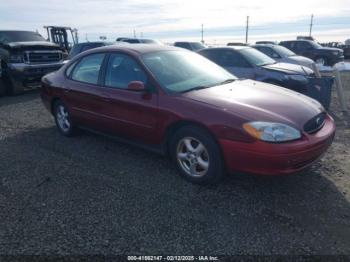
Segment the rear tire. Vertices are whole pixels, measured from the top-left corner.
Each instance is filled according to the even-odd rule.
[[[71,118],[69,111],[67,107],[62,101],[58,100],[59,101],[56,101],[53,108],[54,108],[53,112],[57,128],[61,134],[67,137],[71,137],[76,135],[78,130],[74,124]]]
[[[182,177],[195,184],[216,184],[224,177],[224,165],[220,148],[216,141],[214,139],[205,129],[192,125],[183,127],[176,131],[176,132],[170,140],[169,149],[171,157]]]

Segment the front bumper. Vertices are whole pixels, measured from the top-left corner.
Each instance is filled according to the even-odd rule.
[[[295,173],[300,171],[312,164],[315,160],[319,159],[332,143],[335,133],[336,128],[333,120],[328,115],[323,128],[314,134],[304,134],[301,140],[285,143],[269,143],[261,141],[257,141],[252,143],[246,143],[220,139],[219,142],[223,151],[226,167],[230,173],[237,172],[237,171],[265,175],[279,175]]]
[[[40,86],[41,78],[45,75],[52,72],[57,70],[64,65],[63,61],[61,62],[46,64],[32,64],[18,63],[8,64],[7,72],[15,83],[17,85],[25,87],[31,87]]]

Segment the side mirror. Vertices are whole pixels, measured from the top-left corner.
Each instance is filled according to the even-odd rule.
[[[127,90],[134,91],[139,91],[137,92],[145,91],[146,89],[144,83],[140,81],[130,81],[128,85]]]

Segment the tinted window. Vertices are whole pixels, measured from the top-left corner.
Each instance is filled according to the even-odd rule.
[[[75,56],[80,53],[81,45],[79,44],[76,44],[76,46],[75,44],[69,53],[69,54],[68,58],[70,59],[74,57]]]
[[[235,51],[231,50],[218,50],[212,49],[214,50],[208,50],[204,55],[219,65],[225,67],[241,67],[239,68],[246,67],[250,67],[249,63],[245,60],[245,58]]]
[[[275,52],[276,52],[281,55],[286,57],[295,56],[295,53],[293,52],[287,48],[283,47],[284,46],[275,45],[273,48]]]
[[[261,46],[257,47],[256,48],[256,49],[265,54],[269,56],[270,57],[272,57],[273,51],[272,53],[272,49],[267,47]]]
[[[205,47],[202,43],[198,42],[194,42],[190,43],[191,46],[194,51],[204,49]]]
[[[175,46],[183,48],[190,50],[191,50],[191,47],[189,43],[178,42],[180,43],[175,43]]]
[[[134,59],[126,55],[122,54],[112,54],[109,59],[108,65],[106,70],[105,83],[106,86],[111,87],[126,89],[128,85],[131,81],[140,81],[146,84],[147,80],[147,76],[141,68]]]
[[[304,50],[305,49],[311,48],[312,46],[311,44],[305,41],[301,41],[297,43],[297,48],[300,49]]]
[[[81,52],[95,48],[104,46],[104,44],[102,43],[94,43],[90,44],[87,44],[82,46]]]
[[[120,41],[123,41],[121,42],[135,43],[139,43],[141,42],[137,39],[124,39]]]
[[[277,62],[271,58],[263,53],[253,48],[245,48],[240,50],[239,49],[239,53],[251,63],[257,66],[261,66],[271,64],[273,64]]]
[[[41,35],[35,32],[25,31],[0,31],[0,42],[5,43],[14,42],[18,42],[37,41],[46,41]]]
[[[81,60],[74,69],[72,75],[72,79],[78,81],[93,84],[97,84],[98,82],[99,74],[102,63],[104,58],[104,54],[95,54],[93,55],[89,55],[81,59]]]
[[[77,63],[76,61],[75,63],[74,63],[68,67],[68,69],[66,71],[66,76],[69,77],[70,77],[72,72],[74,68]]]

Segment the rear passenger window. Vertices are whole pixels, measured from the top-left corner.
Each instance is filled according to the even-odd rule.
[[[250,67],[249,63],[239,54],[237,52],[231,51],[225,51],[221,53],[220,64],[221,65],[224,67],[236,67],[241,68]]]
[[[98,82],[100,70],[105,54],[94,54],[85,57],[81,59],[81,60],[74,69],[72,73],[72,79],[78,81],[91,84],[97,84]]]
[[[106,70],[105,82],[105,86],[111,87],[115,88],[126,89],[131,81],[141,81],[146,85],[147,81],[147,77],[145,73],[135,60],[127,55],[121,54],[112,54],[109,59],[108,64]]]

